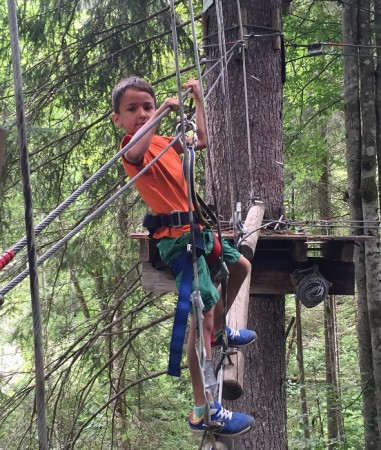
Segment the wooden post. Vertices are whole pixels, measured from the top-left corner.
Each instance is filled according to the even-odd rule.
[[[263,203],[258,203],[251,207],[247,215],[244,225],[246,231],[247,237],[245,237],[240,244],[240,251],[247,259],[252,260],[254,256],[256,246],[258,239],[259,233],[259,229],[261,225],[264,214],[265,208]]]
[[[229,358],[232,364],[225,358],[223,388],[222,395],[224,399],[233,400],[239,398],[243,391],[244,363],[244,357],[242,350],[237,350],[237,352]],[[241,243],[240,250],[243,255],[250,260],[253,259],[258,238],[260,225],[261,226],[265,208],[262,203],[258,203],[250,208],[244,224],[248,237]],[[228,314],[227,324],[234,329],[245,329],[247,326],[248,309],[250,294],[251,271],[246,278]]]

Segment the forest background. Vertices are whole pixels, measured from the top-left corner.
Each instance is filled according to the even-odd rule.
[[[191,394],[187,371],[175,381],[165,375],[175,296],[143,292],[137,244],[128,234],[139,229],[145,209],[134,188],[129,190],[39,269],[45,366],[48,431],[50,448],[197,449],[185,420],[191,406]],[[116,153],[121,136],[110,120],[112,88],[123,75],[142,75],[154,84],[159,102],[177,93],[169,8],[166,1],[90,2],[46,0],[18,3],[18,16],[28,142],[36,224],[50,212]],[[310,232],[321,232],[322,218],[336,221],[338,234],[350,234],[345,153],[345,128],[343,108],[344,61],[342,43],[342,10],[352,2],[294,0],[283,20],[286,76],[283,114],[284,136],[285,202],[288,215]],[[296,359],[294,297],[286,298],[287,348],[288,448],[365,449],[357,333],[357,306],[355,297],[337,297],[334,302],[337,314],[336,330],[341,421],[337,440],[330,438],[326,371],[324,306],[302,310],[305,382],[300,385],[300,365]],[[8,293],[0,313],[0,449],[38,448],[34,410],[33,339],[29,286],[27,280]],[[5,251],[25,234],[23,204],[7,8],[5,3],[0,4],[1,31],[0,90],[0,250]],[[38,238],[38,254],[42,254],[125,184],[126,178],[118,161]],[[192,35],[186,1],[176,1],[178,35],[183,80],[196,75]],[[27,265],[25,249],[1,274],[1,286]],[[201,2],[196,2],[198,43],[202,57]],[[205,154],[198,155],[198,184],[202,189]],[[306,416],[301,413],[301,389],[308,408],[309,438],[305,434]],[[161,132],[174,134],[174,118],[163,121]],[[308,46],[320,42],[317,50]]]

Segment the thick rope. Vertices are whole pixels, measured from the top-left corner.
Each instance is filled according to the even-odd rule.
[[[35,379],[36,380],[35,393],[35,401],[37,417],[38,438],[40,450],[48,450],[45,395],[45,384],[41,315],[36,254],[32,194],[30,182],[30,171],[26,132],[24,104],[23,94],[18,29],[16,5],[14,0],[8,0],[8,8],[14,82],[16,101],[17,123],[19,137],[21,169],[22,174],[25,209],[26,238],[28,250],[28,262],[30,273],[30,283],[31,301],[33,321],[34,341]]]
[[[82,185],[76,190],[63,202],[35,227],[35,235],[37,236],[49,225],[64,211],[86,190],[98,179],[122,156],[143,136],[163,118],[170,113],[171,109],[167,108],[151,123],[141,132],[136,133],[128,144],[117,153]],[[27,238],[25,235],[19,242],[12,247],[12,251],[16,254],[27,244]],[[0,269],[3,268],[7,264],[4,264]]]
[[[63,212],[84,192],[97,180],[132,146],[148,131],[164,118],[170,111],[169,107],[142,132],[135,135],[134,136],[129,143],[116,154],[84,183],[46,217],[35,227],[35,235],[37,236],[59,216]],[[13,247],[0,256],[0,271],[12,261],[16,254],[24,248],[27,242],[26,235],[19,241]],[[214,65],[205,72],[204,77],[220,64],[218,60]],[[238,46],[236,42],[233,47],[229,50],[230,54],[230,60]],[[181,94],[185,97],[189,92],[189,90]],[[219,80],[220,75],[218,77]]]
[[[178,134],[164,149],[143,169],[112,196],[82,222],[59,241],[37,260],[37,265],[40,265],[48,259],[72,238],[94,219],[98,217],[108,206],[134,184],[136,180],[140,178],[143,174],[149,170],[152,165],[156,163],[159,158],[181,137]],[[0,304],[3,297],[6,294],[29,275],[29,269],[26,269],[18,275],[0,290]]]

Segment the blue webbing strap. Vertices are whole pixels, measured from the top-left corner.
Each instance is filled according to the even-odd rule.
[[[184,342],[187,323],[190,307],[190,302],[192,290],[193,267],[192,262],[192,252],[183,251],[172,263],[172,269],[176,278],[182,271],[182,275],[174,321],[170,346],[170,351],[167,375],[180,377],[181,373],[180,367],[182,356],[182,351]]]

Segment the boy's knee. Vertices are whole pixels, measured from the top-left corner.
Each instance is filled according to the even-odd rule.
[[[237,261],[237,262],[230,266],[229,269],[231,276],[240,278],[245,279],[248,274],[250,273],[251,269],[252,268],[251,263],[248,259],[243,256],[241,256]]]
[[[205,331],[210,333],[213,329],[213,316],[214,318],[213,308],[203,312],[203,327]]]

